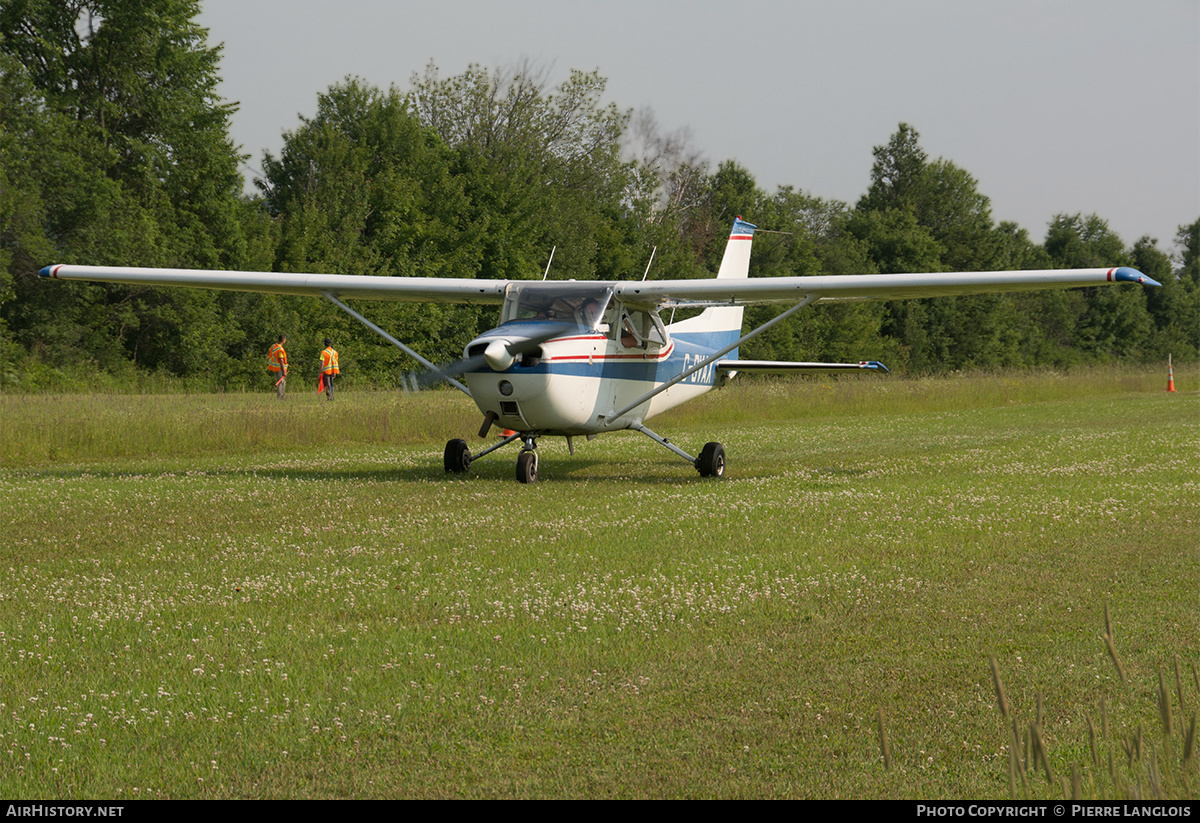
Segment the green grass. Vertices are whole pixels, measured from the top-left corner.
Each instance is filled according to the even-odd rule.
[[[540,483],[525,487],[512,481],[514,451],[482,459],[465,479],[442,474],[441,444],[477,428],[477,414],[458,395],[343,395],[332,405],[301,394],[282,404],[264,395],[0,396],[4,510],[0,565],[0,795],[11,797],[1009,797],[1063,797],[1074,770],[1084,796],[1197,796],[1199,758],[1182,750],[1200,699],[1200,398],[1192,391],[1168,396],[1159,374],[1102,372],[750,384],[723,390],[658,421],[655,428],[688,449],[718,438],[730,453],[729,477],[708,482],[653,442],[631,432],[578,443],[572,458],[561,441],[544,440]],[[990,661],[993,656],[1012,712],[1000,715]],[[1171,735],[1162,730],[1160,673],[1173,711]],[[1105,647],[1106,606],[1125,683]],[[1051,774],[1028,751],[1035,727]],[[880,710],[890,749],[890,769],[880,755]],[[1141,756],[1124,753],[1140,735]]]

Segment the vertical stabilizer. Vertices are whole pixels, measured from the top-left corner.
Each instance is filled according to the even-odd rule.
[[[719,346],[737,339],[740,334],[743,315],[743,306],[711,306],[695,317],[673,324],[670,330],[673,335],[703,333],[704,345],[709,345],[714,352]],[[753,233],[757,227],[737,217],[734,222],[716,279],[744,279],[748,277],[748,273]],[[736,359],[737,349],[731,352],[731,358]]]
[[[739,215],[735,220],[723,258],[717,275],[717,279],[742,278],[747,278],[753,236],[756,226],[742,220]]]

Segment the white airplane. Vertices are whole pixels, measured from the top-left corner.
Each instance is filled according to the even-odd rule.
[[[957,273],[748,278],[751,243],[756,226],[737,218],[734,223],[718,274],[713,279],[649,281],[540,281],[334,275],[52,265],[40,270],[41,277],[153,286],[174,286],[316,296],[327,299],[469,396],[485,417],[479,436],[484,438],[494,423],[513,432],[473,455],[465,439],[450,439],[443,454],[446,472],[465,473],[473,461],[519,439],[521,445],[516,474],[522,484],[536,481],[538,473],[537,439],[544,436],[563,436],[573,454],[573,438],[629,429],[641,432],[694,465],[702,476],[722,477],[726,471],[723,445],[709,441],[695,457],[646,427],[645,420],[721,385],[738,372],[886,370],[879,362],[839,363],[748,361],[736,359],[739,345],[818,301],[899,299],[1131,283],[1161,285],[1132,268]],[[353,299],[501,305],[500,325],[470,341],[460,362],[439,368],[342,302]],[[741,334],[743,306],[764,303],[791,304],[785,311],[748,333]],[[665,323],[661,312],[678,308],[704,308],[696,317]]]

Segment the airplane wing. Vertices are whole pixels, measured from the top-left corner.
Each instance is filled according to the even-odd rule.
[[[183,287],[310,296],[331,295],[335,297],[373,300],[481,304],[502,304],[509,281],[456,278],[394,277],[380,276],[229,271],[156,268],[108,267],[73,265],[52,265],[39,270],[42,277],[63,280],[78,280],[130,285]]]
[[[612,288],[619,299],[649,306],[723,306],[798,302],[814,295],[816,301],[901,299],[1137,283],[1156,286],[1160,284],[1131,267],[958,273],[894,274],[683,280],[594,282],[595,286]],[[501,304],[509,285],[518,282],[523,290],[561,290],[561,281],[526,281],[229,271],[53,265],[39,271],[44,278],[152,286],[170,286],[373,300],[478,304]]]
[[[902,299],[1095,286],[1128,282],[1157,286],[1162,285],[1131,267],[1022,271],[828,276],[628,282],[614,284],[616,294],[623,300],[662,306],[705,306],[795,303],[814,295],[817,301]]]

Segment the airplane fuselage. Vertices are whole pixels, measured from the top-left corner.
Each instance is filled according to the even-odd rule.
[[[462,376],[482,414],[495,413],[497,425],[510,429],[553,435],[586,435],[627,428],[631,422],[641,422],[709,391],[717,385],[717,371],[711,364],[617,418],[613,413],[694,366],[738,338],[739,327],[717,330],[687,320],[668,326],[648,324],[661,332],[640,340],[629,334],[610,333],[611,324],[600,324],[596,330],[581,325],[577,333],[568,333],[543,342],[535,356],[525,356],[501,372],[484,365]],[[468,346],[468,352],[495,339],[511,340],[539,334],[540,321],[509,322],[480,336]],[[620,307],[609,318],[620,317]]]

